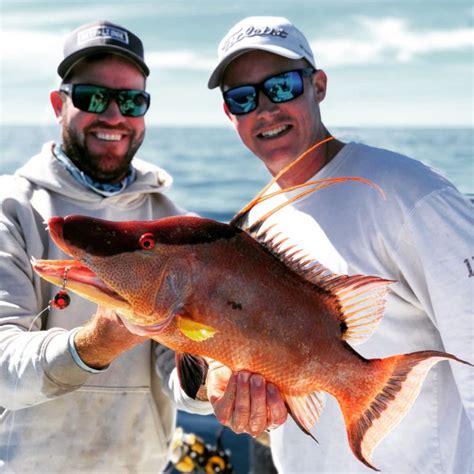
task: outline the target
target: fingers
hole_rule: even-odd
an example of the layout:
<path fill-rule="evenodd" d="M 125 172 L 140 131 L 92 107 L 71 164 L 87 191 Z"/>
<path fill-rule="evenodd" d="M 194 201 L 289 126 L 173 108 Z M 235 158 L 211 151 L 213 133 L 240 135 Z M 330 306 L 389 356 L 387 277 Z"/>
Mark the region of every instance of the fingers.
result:
<path fill-rule="evenodd" d="M 234 412 L 233 410 L 231 425 L 232 429 L 237 433 L 242 433 L 248 430 L 250 416 L 251 416 L 250 382 L 251 373 L 243 371 L 238 374 L 237 379 L 235 401 Z"/>
<path fill-rule="evenodd" d="M 283 399 L 278 389 L 274 384 L 266 383 L 265 379 L 259 374 L 252 374 L 246 371 L 231 374 L 227 386 L 221 384 L 225 379 L 219 379 L 220 385 L 216 381 L 220 375 L 218 370 L 211 376 L 214 389 L 208 392 L 209 398 L 213 405 L 216 417 L 223 424 L 230 427 L 235 433 L 248 433 L 254 437 L 258 436 L 266 430 L 277 427 L 287 419 L 287 410 Z M 228 375 L 229 369 L 225 368 Z"/>
<path fill-rule="evenodd" d="M 266 383 L 265 379 L 260 374 L 253 374 L 250 378 L 250 412 L 247 432 L 253 436 L 258 437 L 266 430 L 275 428 L 285 422 L 288 414 L 286 406 L 278 388 L 270 382 Z"/>
<path fill-rule="evenodd" d="M 233 374 L 227 367 L 212 360 L 209 361 L 208 375 L 206 382 L 208 399 L 210 400 L 213 405 L 219 401 L 223 396 L 226 390 L 227 389 L 232 390 L 228 385 L 230 379 Z M 234 384 L 235 380 L 231 383 Z M 235 390 L 235 384 L 234 386 L 234 392 Z"/>
<path fill-rule="evenodd" d="M 216 418 L 223 424 L 230 427 L 235 433 L 247 433 L 256 437 L 266 430 L 275 428 L 285 422 L 288 413 L 285 403 L 279 390 L 274 384 L 268 382 L 259 374 L 242 371 L 234 374 L 228 367 L 210 360 L 206 384 L 207 390 L 207 397 L 213 406 Z"/>
<path fill-rule="evenodd" d="M 273 429 L 279 426 L 287 420 L 288 412 L 285 403 L 277 387 L 269 381 L 266 386 L 266 390 L 268 413 L 267 411 L 268 420 L 268 424 L 267 429 Z"/>
<path fill-rule="evenodd" d="M 230 377 L 226 389 L 220 394 L 218 389 L 210 393 L 208 392 L 208 396 L 210 401 L 213 406 L 216 418 L 223 424 L 227 426 L 232 426 L 232 421 L 236 398 L 237 386 L 237 374 L 233 373 Z"/>
<path fill-rule="evenodd" d="M 267 405 L 268 403 L 266 391 L 266 383 L 264 378 L 258 374 L 253 374 L 250 379 L 251 401 L 249 424 L 250 434 L 255 437 L 256 437 L 266 430 L 269 422 L 267 415 L 268 410 Z"/>
<path fill-rule="evenodd" d="M 129 331 L 126 324 L 122 320 L 113 309 L 99 305 L 89 324 L 99 334 L 106 339 L 113 339 L 117 344 L 121 342 L 125 350 L 126 350 L 150 338 L 135 334 Z"/>

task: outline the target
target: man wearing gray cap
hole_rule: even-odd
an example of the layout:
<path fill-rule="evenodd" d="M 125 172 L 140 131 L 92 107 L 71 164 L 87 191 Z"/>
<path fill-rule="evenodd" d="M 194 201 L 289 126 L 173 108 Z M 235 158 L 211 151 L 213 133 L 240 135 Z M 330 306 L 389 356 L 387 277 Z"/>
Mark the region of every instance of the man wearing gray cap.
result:
<path fill-rule="evenodd" d="M 171 184 L 171 177 L 162 169 L 134 157 L 144 138 L 144 116 L 150 104 L 150 96 L 145 89 L 149 70 L 146 64 L 141 40 L 122 26 L 100 21 L 81 26 L 69 35 L 64 46 L 64 58 L 57 69 L 62 81 L 59 89 L 51 92 L 51 102 L 62 131 L 62 143 L 46 143 L 39 154 L 31 159 L 12 176 L 0 176 L 0 400 L 0 471 L 21 473 L 124 472 L 160 472 L 166 466 L 169 442 L 174 428 L 176 407 L 164 391 L 185 409 L 206 414 L 212 412 L 209 403 L 187 398 L 180 390 L 175 378 L 170 376 L 174 354 L 155 343 L 128 332 L 113 311 L 95 305 L 73 295 L 68 306 L 68 297 L 33 273 L 29 259 L 62 259 L 64 255 L 49 238 L 45 223 L 53 215 L 83 214 L 116 221 L 156 219 L 184 213 L 164 194 Z"/>
<path fill-rule="evenodd" d="M 394 280 L 380 327 L 358 350 L 364 357 L 374 358 L 426 349 L 447 351 L 472 362 L 472 278 L 464 262 L 471 260 L 473 230 L 472 205 L 444 178 L 419 162 L 395 153 L 353 142 L 344 143 L 334 138 L 308 152 L 305 158 L 278 179 L 278 187 L 285 188 L 311 180 L 355 176 L 370 180 L 382 188 L 386 196 L 385 201 L 370 187 L 355 183 L 342 183 L 297 200 L 287 212 L 273 216 L 281 230 L 299 234 L 307 240 L 310 231 L 315 249 L 328 238 L 334 247 L 333 262 L 321 253 L 319 259 L 334 271 L 339 267 L 338 254 L 346 261 L 348 274 L 371 274 Z M 274 177 L 304 152 L 330 136 L 321 118 L 320 103 L 326 98 L 327 75 L 317 67 L 311 47 L 303 34 L 284 17 L 249 17 L 233 26 L 218 46 L 218 63 L 209 80 L 209 88 L 221 88 L 225 111 L 243 142 L 265 165 Z M 472 392 L 474 372 L 469 366 L 444 362 L 431 370 L 411 411 L 374 451 L 373 463 L 385 472 L 472 472 L 472 425 L 474 421 L 474 406 Z M 276 466 L 281 473 L 336 472 L 371 472 L 350 451 L 340 410 L 334 398 L 328 396 L 324 410 L 312 430 L 320 445 L 304 434 L 289 416 L 287 423 L 271 432 L 271 447 Z M 291 212 L 304 214 L 320 224 L 316 231 L 290 225 Z M 230 423 L 225 410 L 217 406 L 216 415 L 223 423 Z M 382 412 L 376 426 L 390 424 Z M 250 221 L 260 217 L 257 207 Z M 285 199 L 292 197 L 295 192 L 286 192 Z"/>

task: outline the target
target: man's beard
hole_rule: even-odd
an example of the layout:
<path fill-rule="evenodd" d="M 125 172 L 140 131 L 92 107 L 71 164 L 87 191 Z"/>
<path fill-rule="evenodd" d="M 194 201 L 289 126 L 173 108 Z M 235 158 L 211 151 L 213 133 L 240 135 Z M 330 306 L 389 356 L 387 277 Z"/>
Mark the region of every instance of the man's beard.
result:
<path fill-rule="evenodd" d="M 99 156 L 90 152 L 87 146 L 84 133 L 82 139 L 76 131 L 67 126 L 63 126 L 62 133 L 62 146 L 65 153 L 76 166 L 87 175 L 97 181 L 102 182 L 116 182 L 123 178 L 129 170 L 131 161 L 144 140 L 144 133 L 137 137 L 135 132 L 130 133 L 130 143 L 126 154 L 120 158 L 115 156 L 110 158 L 118 164 L 112 169 L 103 169 L 100 164 L 101 160 L 106 157 L 103 155 Z"/>

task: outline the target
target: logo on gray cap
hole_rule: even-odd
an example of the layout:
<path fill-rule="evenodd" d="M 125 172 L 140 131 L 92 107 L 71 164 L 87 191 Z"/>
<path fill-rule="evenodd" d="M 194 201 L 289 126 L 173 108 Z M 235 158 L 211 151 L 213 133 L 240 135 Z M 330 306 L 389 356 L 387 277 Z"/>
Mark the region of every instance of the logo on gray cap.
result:
<path fill-rule="evenodd" d="M 129 40 L 127 32 L 121 29 L 116 28 L 109 26 L 98 26 L 79 32 L 78 37 L 77 45 L 81 45 L 89 41 L 91 41 L 97 38 L 107 38 L 129 45 Z"/>

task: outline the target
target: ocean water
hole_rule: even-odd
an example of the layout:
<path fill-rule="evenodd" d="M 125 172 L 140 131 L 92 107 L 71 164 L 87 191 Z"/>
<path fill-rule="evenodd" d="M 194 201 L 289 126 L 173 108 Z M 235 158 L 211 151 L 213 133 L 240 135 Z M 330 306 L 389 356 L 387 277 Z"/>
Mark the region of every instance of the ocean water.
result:
<path fill-rule="evenodd" d="M 180 128 L 148 127 L 146 137 L 138 156 L 164 168 L 174 177 L 174 185 L 169 194 L 180 205 L 203 216 L 226 222 L 265 185 L 270 176 L 262 164 L 241 143 L 231 128 Z M 335 128 L 330 131 L 342 141 L 357 141 L 399 152 L 424 162 L 437 170 L 455 184 L 462 193 L 474 194 L 474 135 L 472 129 L 348 128 Z M 39 152 L 42 143 L 60 138 L 58 127 L 1 127 L 0 132 L 0 174 L 12 173 L 33 155 Z M 237 436 L 226 430 L 223 440 L 224 447 L 232 450 L 232 461 L 238 474 L 249 472 L 255 447 L 250 437 L 243 435 Z M 177 421 L 188 432 L 194 432 L 204 438 L 206 442 L 215 445 L 219 425 L 213 416 L 204 417 L 180 413 Z"/>
<path fill-rule="evenodd" d="M 255 195 L 269 179 L 268 171 L 241 143 L 233 129 L 229 128 L 180 128 L 148 127 L 145 140 L 137 156 L 165 168 L 174 178 L 174 184 L 169 195 L 182 206 L 203 216 L 226 221 Z M 338 138 L 344 141 L 356 141 L 392 150 L 422 161 L 437 170 L 455 184 L 462 193 L 474 193 L 474 134 L 472 129 L 355 128 L 335 128 L 330 131 Z M 0 174 L 11 173 L 40 150 L 41 144 L 49 140 L 59 138 L 58 127 L 14 127 L 0 127 Z"/>

